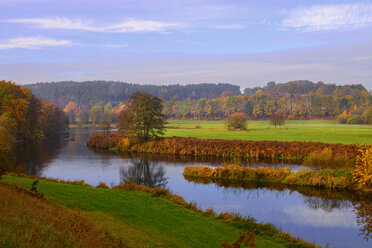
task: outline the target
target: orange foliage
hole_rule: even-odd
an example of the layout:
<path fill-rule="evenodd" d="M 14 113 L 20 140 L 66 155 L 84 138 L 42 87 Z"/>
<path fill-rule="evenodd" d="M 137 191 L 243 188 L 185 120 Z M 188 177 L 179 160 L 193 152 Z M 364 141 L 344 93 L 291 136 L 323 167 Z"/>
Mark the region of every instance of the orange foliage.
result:
<path fill-rule="evenodd" d="M 339 160 L 346 161 L 356 158 L 358 151 L 357 145 L 336 144 L 332 144 L 317 142 L 301 142 L 297 141 L 291 142 L 267 141 L 250 141 L 230 140 L 183 138 L 174 137 L 172 138 L 166 138 L 140 143 L 131 141 L 128 150 L 134 152 L 138 152 L 160 154 L 187 155 L 200 156 L 213 156 L 223 158 L 240 158 L 244 159 L 255 158 L 288 158 L 304 159 L 311 154 L 318 153 L 322 153 L 324 150 L 331 151 L 331 161 Z M 113 132 L 106 135 L 96 133 L 91 136 L 87 144 L 92 147 L 105 149 L 117 147 L 125 136 L 117 132 Z"/>
<path fill-rule="evenodd" d="M 357 158 L 357 162 L 355 170 L 353 172 L 354 179 L 358 182 L 369 187 L 372 187 L 372 146 L 367 146 L 367 145 L 359 149 L 360 153 Z"/>
<path fill-rule="evenodd" d="M 254 248 L 257 246 L 253 243 L 256 238 L 253 232 L 248 232 L 248 231 L 244 233 L 240 233 L 240 234 L 237 240 L 232 244 L 228 244 L 224 241 L 222 242 L 221 247 L 224 248 L 236 248 L 247 247 Z"/>

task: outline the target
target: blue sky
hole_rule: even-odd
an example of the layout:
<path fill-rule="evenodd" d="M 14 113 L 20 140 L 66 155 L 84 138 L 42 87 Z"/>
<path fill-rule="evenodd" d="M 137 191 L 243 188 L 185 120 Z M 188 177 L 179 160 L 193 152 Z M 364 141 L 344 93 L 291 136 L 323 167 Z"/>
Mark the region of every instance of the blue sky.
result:
<path fill-rule="evenodd" d="M 361 83 L 372 90 L 372 1 L 263 1 L 249 0 L 239 1 L 181 0 L 177 1 L 165 0 L 138 1 L 130 0 L 107 0 L 103 1 L 73 0 L 56 1 L 52 0 L 0 0 L 0 7 L 2 14 L 0 18 L 0 78 L 21 83 L 68 80 L 117 80 L 140 84 L 203 83 L 227 82 L 246 87 L 265 85 L 268 81 L 285 82 L 290 80 L 303 79 L 341 84 L 348 83 Z"/>

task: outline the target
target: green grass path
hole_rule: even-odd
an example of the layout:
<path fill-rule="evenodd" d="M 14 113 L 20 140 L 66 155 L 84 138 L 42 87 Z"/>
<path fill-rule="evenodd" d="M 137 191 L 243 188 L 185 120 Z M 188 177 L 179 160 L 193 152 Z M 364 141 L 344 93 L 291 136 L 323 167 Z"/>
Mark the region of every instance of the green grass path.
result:
<path fill-rule="evenodd" d="M 238 236 L 240 229 L 236 226 L 225 223 L 221 221 L 194 211 L 186 209 L 166 200 L 158 198 L 150 197 L 148 193 L 142 192 L 133 192 L 73 185 L 40 180 L 38 186 L 38 190 L 46 196 L 54 203 L 63 205 L 73 209 L 76 205 L 83 206 L 83 211 L 92 216 L 97 223 L 110 231 L 113 235 L 122 237 L 123 241 L 131 247 L 220 247 L 222 241 L 226 241 L 232 243 Z M 257 247 L 285 247 L 283 243 L 278 242 L 281 238 L 264 234 L 258 237 L 256 243 Z M 33 179 L 9 176 L 3 176 L 6 182 L 18 184 L 30 188 Z"/>
<path fill-rule="evenodd" d="M 181 137 L 193 137 L 205 139 L 249 140 L 260 141 L 265 140 L 288 141 L 314 141 L 330 143 L 361 144 L 367 143 L 372 145 L 372 125 L 347 125 L 339 124 L 335 121 L 286 121 L 286 125 L 276 128 L 269 125 L 269 121 L 248 121 L 248 131 L 230 131 L 226 130 L 226 126 L 224 121 L 210 121 L 176 120 L 169 120 L 167 126 L 172 128 L 167 129 L 165 136 L 168 137 L 176 136 Z M 201 128 L 194 128 L 197 124 Z"/>

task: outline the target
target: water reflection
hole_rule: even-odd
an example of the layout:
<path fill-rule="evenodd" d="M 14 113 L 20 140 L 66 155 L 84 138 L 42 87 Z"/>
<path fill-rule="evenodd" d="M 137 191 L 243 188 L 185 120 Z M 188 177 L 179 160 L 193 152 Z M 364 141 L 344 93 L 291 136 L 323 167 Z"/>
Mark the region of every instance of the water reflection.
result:
<path fill-rule="evenodd" d="M 276 191 L 276 197 L 285 197 L 285 191 L 296 192 L 302 194 L 304 205 L 294 205 L 288 206 L 282 210 L 289 219 L 302 225 L 307 224 L 316 227 L 341 227 L 345 228 L 350 227 L 358 227 L 360 232 L 359 235 L 363 237 L 367 241 L 372 238 L 372 195 L 360 192 L 349 192 L 333 190 L 319 189 L 312 187 L 300 187 L 271 183 L 236 181 L 233 182 L 219 179 L 203 178 L 196 178 L 184 177 L 188 181 L 197 184 L 214 184 L 231 193 L 238 194 L 242 194 L 248 189 L 247 197 L 252 198 L 259 198 L 259 194 L 268 191 Z M 353 209 L 350 213 L 347 209 Z M 356 216 L 351 214 L 352 211 Z"/>
<path fill-rule="evenodd" d="M 41 174 L 46 177 L 68 180 L 84 180 L 95 187 L 100 181 L 112 186 L 127 181 L 154 187 L 168 187 L 171 192 L 179 195 L 189 202 L 195 202 L 202 210 L 212 206 L 216 212 L 223 212 L 228 211 L 246 216 L 252 216 L 260 222 L 269 222 L 292 234 L 320 245 L 330 244 L 331 247 L 369 247 L 370 243 L 357 236 L 359 233 L 366 237 L 371 235 L 371 195 L 367 195 L 356 192 L 342 192 L 300 187 L 287 187 L 281 185 L 262 183 L 231 184 L 221 181 L 211 181 L 199 182 L 186 180 L 182 174 L 185 166 L 198 165 L 202 164 L 214 167 L 233 162 L 210 157 L 179 156 L 128 154 L 117 155 L 109 152 L 90 149 L 86 146 L 86 141 L 89 135 L 90 130 L 74 130 L 69 132 L 74 141 L 63 141 L 19 147 L 16 155 L 12 164 L 13 171 L 31 174 Z M 295 170 L 304 167 L 290 164 L 284 161 L 266 160 L 253 160 L 249 161 L 232 161 L 236 163 L 241 163 L 245 166 L 257 166 L 290 167 Z"/>
<path fill-rule="evenodd" d="M 120 171 L 121 183 L 131 183 L 148 186 L 152 188 L 164 188 L 167 184 L 167 179 L 165 176 L 165 171 L 164 166 L 158 165 L 154 163 L 150 163 L 146 158 L 141 158 L 137 159 L 131 159 L 132 166 L 125 168 L 121 168 Z"/>
<path fill-rule="evenodd" d="M 360 201 L 362 202 L 358 202 L 354 203 L 354 212 L 357 214 L 356 219 L 357 217 L 357 222 L 360 227 L 360 236 L 361 236 L 366 240 L 372 239 L 372 203 L 368 203 L 364 201 Z"/>

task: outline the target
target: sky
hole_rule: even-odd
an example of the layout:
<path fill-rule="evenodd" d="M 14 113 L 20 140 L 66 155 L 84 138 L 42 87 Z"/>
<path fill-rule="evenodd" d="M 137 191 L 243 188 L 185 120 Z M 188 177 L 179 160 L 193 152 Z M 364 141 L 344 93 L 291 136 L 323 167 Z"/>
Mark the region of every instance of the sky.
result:
<path fill-rule="evenodd" d="M 362 83 L 367 89 L 372 89 L 372 0 L 362 1 L 334 1 L 284 0 L 280 1 L 250 0 L 150 0 L 146 1 L 134 0 L 62 0 L 0 0 L 0 80 L 10 80 L 22 84 L 41 82 L 64 81 L 109 80 L 143 84 L 229 83 L 238 85 L 243 88 L 266 85 L 269 81 L 281 83 L 293 80 L 310 80 L 314 82 L 322 81 L 326 83 L 347 84 Z"/>

